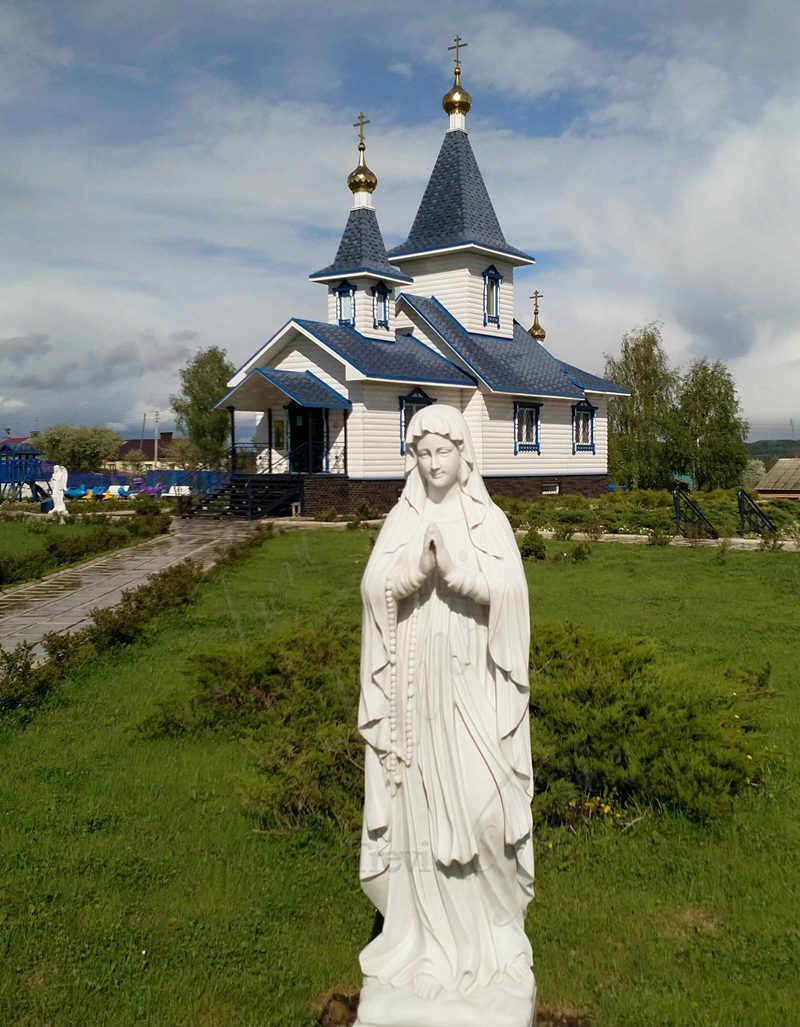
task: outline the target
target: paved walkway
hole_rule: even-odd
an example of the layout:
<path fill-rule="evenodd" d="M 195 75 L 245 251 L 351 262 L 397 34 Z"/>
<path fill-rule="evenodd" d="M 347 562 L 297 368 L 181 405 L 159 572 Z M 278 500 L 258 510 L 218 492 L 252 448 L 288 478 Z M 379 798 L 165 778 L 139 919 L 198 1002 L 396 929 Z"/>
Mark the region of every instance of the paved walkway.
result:
<path fill-rule="evenodd" d="M 121 599 L 123 590 L 141 586 L 150 574 L 160 571 L 188 558 L 198 560 L 207 567 L 215 563 L 217 547 L 248 535 L 257 529 L 258 522 L 238 521 L 174 521 L 170 533 L 132 547 L 112 552 L 90 562 L 55 573 L 45 578 L 0 592 L 0 647 L 9 650 L 24 640 L 38 644 L 47 632 L 76 631 L 89 623 L 92 609 L 114 607 Z"/>

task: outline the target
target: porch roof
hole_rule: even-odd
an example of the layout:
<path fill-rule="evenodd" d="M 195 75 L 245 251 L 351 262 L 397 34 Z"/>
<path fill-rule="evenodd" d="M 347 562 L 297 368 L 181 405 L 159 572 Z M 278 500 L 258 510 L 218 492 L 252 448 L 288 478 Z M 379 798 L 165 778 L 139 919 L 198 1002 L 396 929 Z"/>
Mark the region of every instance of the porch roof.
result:
<path fill-rule="evenodd" d="M 270 368 L 255 368 L 249 372 L 242 382 L 231 390 L 215 404 L 215 409 L 230 406 L 243 411 L 262 411 L 270 405 L 269 392 L 274 388 L 299 405 L 308 408 L 351 409 L 351 402 L 328 385 L 310 371 L 301 372 Z"/>

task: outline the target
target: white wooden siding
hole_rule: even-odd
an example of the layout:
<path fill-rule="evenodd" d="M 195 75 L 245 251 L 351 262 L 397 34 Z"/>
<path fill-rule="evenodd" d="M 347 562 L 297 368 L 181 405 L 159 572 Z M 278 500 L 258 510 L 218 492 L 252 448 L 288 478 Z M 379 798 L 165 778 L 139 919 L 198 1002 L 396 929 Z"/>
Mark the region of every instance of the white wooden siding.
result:
<path fill-rule="evenodd" d="M 269 366 L 279 369 L 302 372 L 309 370 L 341 395 L 347 396 L 346 371 L 344 362 L 327 353 L 305 336 L 297 333 L 274 358 Z"/>
<path fill-rule="evenodd" d="M 590 399 L 598 407 L 595 417 L 595 453 L 572 453 L 572 406 L 575 400 L 541 399 L 540 432 L 541 453 L 525 452 L 514 454 L 513 411 L 514 397 L 484 393 L 483 428 L 483 459 L 480 470 L 486 475 L 507 475 L 522 476 L 537 475 L 554 476 L 572 474 L 603 474 L 607 472 L 607 419 L 605 398 L 595 396 Z M 533 397 L 519 397 L 520 401 L 538 401 Z"/>
<path fill-rule="evenodd" d="M 350 476 L 368 478 L 402 478 L 404 473 L 404 459 L 400 452 L 400 419 L 399 398 L 412 390 L 417 383 L 380 383 L 365 381 L 360 383 L 362 394 L 357 405 L 354 401 L 349 426 L 355 429 L 349 432 Z M 473 395 L 473 391 L 441 388 L 425 384 L 421 386 L 432 399 L 454 406 L 462 411 Z M 353 449 L 356 435 L 360 445 L 360 471 L 355 470 L 359 462 Z"/>
<path fill-rule="evenodd" d="M 394 318 L 394 302 L 396 293 L 394 287 L 387 285 L 390 291 L 388 304 L 389 320 L 389 328 L 374 328 L 373 313 L 373 301 L 372 288 L 379 283 L 374 279 L 361 277 L 351 277 L 347 279 L 356 289 L 355 296 L 356 330 L 365 335 L 376 338 L 384 339 L 393 337 L 395 329 Z M 336 297 L 335 293 L 330 289 L 327 300 L 328 322 L 334 325 L 338 324 Z"/>
<path fill-rule="evenodd" d="M 461 252 L 424 257 L 403 263 L 403 270 L 415 279 L 413 285 L 404 288 L 408 293 L 426 296 L 435 296 L 469 331 L 509 338 L 513 333 L 514 295 L 512 264 L 499 259 L 491 259 L 485 255 L 461 251 Z M 500 326 L 484 325 L 484 284 L 483 273 L 490 264 L 494 266 L 503 277 L 500 289 Z"/>

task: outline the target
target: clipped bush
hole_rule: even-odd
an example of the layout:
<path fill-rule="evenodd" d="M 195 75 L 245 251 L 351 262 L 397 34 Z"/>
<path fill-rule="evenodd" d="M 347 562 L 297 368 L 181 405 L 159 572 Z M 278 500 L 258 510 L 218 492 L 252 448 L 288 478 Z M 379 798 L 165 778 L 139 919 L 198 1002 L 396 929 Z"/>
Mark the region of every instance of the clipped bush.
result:
<path fill-rule="evenodd" d="M 314 516 L 314 520 L 322 522 L 331 522 L 336 521 L 338 517 L 338 513 L 335 507 L 330 507 L 321 511 Z"/>
<path fill-rule="evenodd" d="M 345 618 L 313 624 L 289 632 L 274 640 L 267 649 L 243 656 L 239 649 L 201 654 L 190 658 L 186 670 L 196 690 L 189 700 L 164 703 L 158 714 L 142 723 L 142 730 L 149 735 L 169 735 L 214 728 L 236 731 L 257 742 L 258 757 L 255 772 L 242 791 L 246 809 L 264 828 L 283 829 L 312 821 L 333 823 L 346 832 L 359 829 L 363 791 L 363 744 L 355 726 L 355 712 L 358 701 L 358 673 L 361 631 L 359 621 Z"/>
<path fill-rule="evenodd" d="M 535 824 L 572 823 L 608 813 L 616 823 L 625 808 L 673 809 L 700 820 L 725 815 L 736 795 L 756 787 L 764 772 L 754 744 L 756 701 L 768 693 L 769 668 L 752 675 L 735 671 L 722 680 L 697 674 L 691 666 L 671 660 L 656 643 L 589 632 L 569 625 L 534 624 L 531 652 L 531 702 Z M 325 822 L 355 836 L 360 828 L 363 791 L 363 743 L 357 731 L 360 624 L 353 618 L 307 624 L 273 639 L 267 648 L 247 655 L 235 649 L 191 656 L 186 669 L 195 690 L 189 699 L 172 700 L 141 725 L 144 732 L 164 736 L 221 729 L 247 737 L 258 757 L 241 791 L 245 809 L 264 829 L 283 830 Z"/>
<path fill-rule="evenodd" d="M 587 561 L 591 555 L 591 548 L 589 544 L 585 542 L 580 542 L 573 547 L 571 555 L 573 561 L 577 563 Z"/>
<path fill-rule="evenodd" d="M 730 682 L 697 674 L 691 667 L 666 658 L 660 646 L 653 643 L 591 632 L 568 625 L 535 625 L 531 651 L 531 699 L 533 756 L 536 787 L 533 810 L 538 820 L 560 821 L 570 819 L 569 800 L 584 796 L 607 796 L 622 804 L 671 808 L 697 819 L 717 817 L 728 811 L 733 797 L 751 788 L 763 773 L 749 735 L 756 725 L 754 702 L 766 693 L 763 674 L 731 674 L 736 681 L 736 718 Z"/>
<path fill-rule="evenodd" d="M 545 542 L 539 532 L 534 529 L 529 529 L 520 542 L 519 547 L 521 556 L 523 560 L 529 560 L 533 559 L 541 561 L 545 560 L 547 556 Z"/>
<path fill-rule="evenodd" d="M 374 520 L 379 519 L 384 515 L 367 500 L 361 500 L 357 505 L 355 509 L 355 515 L 360 520 Z"/>

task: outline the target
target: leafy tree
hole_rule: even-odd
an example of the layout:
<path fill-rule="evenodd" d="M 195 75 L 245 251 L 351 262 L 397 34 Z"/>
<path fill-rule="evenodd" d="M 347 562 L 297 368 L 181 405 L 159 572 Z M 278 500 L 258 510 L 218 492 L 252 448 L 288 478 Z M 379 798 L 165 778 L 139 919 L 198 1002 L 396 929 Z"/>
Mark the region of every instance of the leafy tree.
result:
<path fill-rule="evenodd" d="M 195 444 L 191 439 L 183 438 L 175 438 L 166 444 L 161 452 L 161 459 L 166 462 L 179 465 L 184 468 L 190 470 L 198 468 L 203 462 L 202 455 Z"/>
<path fill-rule="evenodd" d="M 115 460 L 119 458 L 119 448 L 123 441 L 119 435 L 111 429 L 99 427 L 57 425 L 44 430 L 37 437 L 36 442 L 48 460 L 65 466 L 70 469 L 98 470 L 103 460 Z"/>
<path fill-rule="evenodd" d="M 148 459 L 147 455 L 144 451 L 137 447 L 128 451 L 121 458 L 124 462 L 135 469 L 140 468 L 143 463 Z"/>
<path fill-rule="evenodd" d="M 653 322 L 623 336 L 620 354 L 616 358 L 606 354 L 605 376 L 630 390 L 630 398 L 610 398 L 608 412 L 609 438 L 609 474 L 615 482 L 643 489 L 668 487 L 672 479 L 670 433 L 679 377 L 678 372 L 670 368 L 668 358 L 663 347 L 659 323 Z"/>
<path fill-rule="evenodd" d="M 763 459 L 749 459 L 742 476 L 742 480 L 741 484 L 748 489 L 753 489 L 765 474 L 767 469 Z"/>
<path fill-rule="evenodd" d="M 198 352 L 180 371 L 181 393 L 170 397 L 171 406 L 175 413 L 177 427 L 186 434 L 194 445 L 202 462 L 209 466 L 218 466 L 223 462 L 229 430 L 229 414 L 224 410 L 214 410 L 213 405 L 227 392 L 227 381 L 234 373 L 235 369 L 226 356 L 226 352 L 217 346 L 211 346 Z"/>
<path fill-rule="evenodd" d="M 702 358 L 693 361 L 681 380 L 674 427 L 675 453 L 680 462 L 679 470 L 691 473 L 697 487 L 705 489 L 732 488 L 739 485 L 749 458 L 746 442 L 748 423 L 740 417 L 740 406 L 734 381 L 727 367 L 721 362 Z"/>

